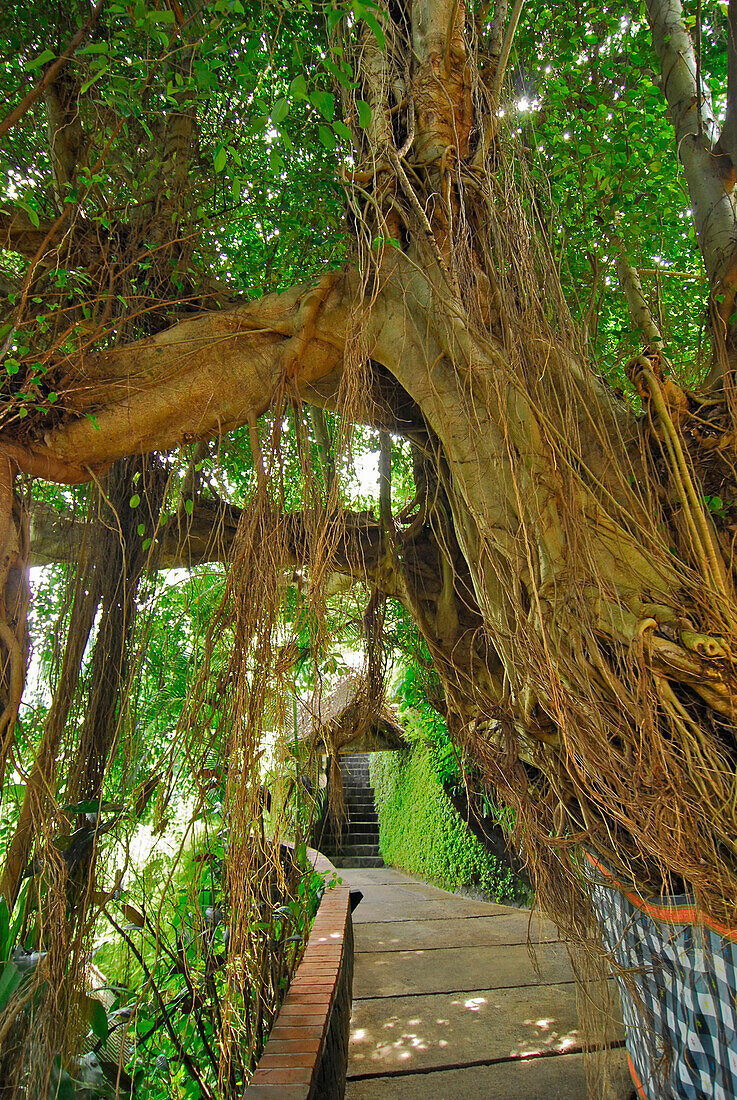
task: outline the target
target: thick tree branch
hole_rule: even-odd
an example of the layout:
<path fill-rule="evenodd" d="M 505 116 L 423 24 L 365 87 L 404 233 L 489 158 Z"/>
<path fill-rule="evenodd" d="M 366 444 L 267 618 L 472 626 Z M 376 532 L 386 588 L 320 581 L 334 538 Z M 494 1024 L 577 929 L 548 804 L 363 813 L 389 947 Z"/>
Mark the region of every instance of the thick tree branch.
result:
<path fill-rule="evenodd" d="M 46 107 L 50 149 L 58 209 L 60 209 L 69 186 L 74 183 L 85 145 L 85 137 L 80 115 L 79 100 L 79 82 L 76 75 L 64 68 L 54 81 L 47 86 L 44 95 Z"/>
<path fill-rule="evenodd" d="M 71 363 L 57 387 L 67 419 L 32 445 L 4 436 L 0 446 L 23 471 L 57 481 L 85 481 L 123 455 L 161 450 L 218 436 L 262 414 L 270 405 L 283 377 L 309 401 L 313 386 L 322 383 L 337 391 L 352 293 L 353 272 L 333 272 L 327 292 L 315 304 L 313 286 L 306 284 L 224 312 L 201 315 L 145 340 Z M 303 340 L 306 325 L 311 327 L 311 339 Z"/>
<path fill-rule="evenodd" d="M 504 33 L 507 20 L 508 6 L 508 0 L 498 0 L 494 5 L 493 17 L 490 25 L 488 38 L 489 46 L 489 53 L 491 58 L 498 62 L 501 51 L 504 38 Z"/>
<path fill-rule="evenodd" d="M 691 38 L 684 24 L 681 0 L 646 0 L 655 49 L 661 62 L 663 92 L 666 98 L 674 128 L 680 158 L 683 165 L 692 205 L 695 227 L 712 290 L 732 292 L 737 285 L 737 216 L 731 190 L 725 188 L 724 161 L 716 149 L 717 133 L 708 88 L 698 86 L 696 60 Z"/>
<path fill-rule="evenodd" d="M 103 8 L 105 0 L 99 0 L 87 21 L 74 35 L 62 52 L 61 56 L 50 65 L 41 80 L 7 116 L 0 121 L 0 139 L 4 136 L 23 116 L 44 93 L 48 86 L 53 83 L 62 70 L 67 64 L 74 52 L 81 44 L 94 26 Z"/>
<path fill-rule="evenodd" d="M 158 569 L 189 568 L 208 563 L 228 563 L 242 511 L 237 505 L 202 496 L 197 498 L 191 516 L 183 509 L 158 529 L 155 564 Z M 84 520 L 59 514 L 52 506 L 36 501 L 31 513 L 31 565 L 36 566 L 78 562 L 83 543 L 91 537 Z M 381 553 L 382 525 L 369 514 L 346 511 L 340 513 L 344 529 L 338 540 L 332 565 L 336 571 L 363 579 L 377 568 Z M 309 519 L 301 512 L 285 514 L 282 521 L 288 529 L 286 544 L 289 554 L 283 566 L 303 566 L 309 562 Z M 96 521 L 92 520 L 93 538 Z"/>
<path fill-rule="evenodd" d="M 719 166 L 725 182 L 725 186 L 729 191 L 734 188 L 737 169 L 737 0 L 730 0 L 728 11 L 727 46 L 727 110 L 716 150 L 719 155 L 730 163 Z"/>
<path fill-rule="evenodd" d="M 524 0 L 515 0 L 506 30 L 498 59 L 491 90 L 492 99 L 495 104 L 499 102 L 503 83 L 514 39 L 521 15 Z"/>
<path fill-rule="evenodd" d="M 419 0 L 412 13 L 412 46 L 414 54 L 411 87 L 415 108 L 416 134 L 414 142 L 415 160 L 420 163 L 440 165 L 448 150 L 454 149 L 461 158 L 467 157 L 469 137 L 473 123 L 473 111 L 464 30 L 465 6 L 457 0 Z"/>
<path fill-rule="evenodd" d="M 101 228 L 78 218 L 65 235 L 61 243 L 55 245 L 37 262 L 37 266 L 48 267 L 58 262 L 60 251 L 64 250 L 65 261 L 72 267 L 94 268 L 100 264 L 104 257 L 104 236 Z M 34 259 L 38 251 L 54 233 L 54 222 L 42 220 L 35 226 L 27 214 L 20 210 L 0 211 L 0 248 L 19 253 L 29 259 Z"/>
<path fill-rule="evenodd" d="M 617 253 L 616 260 L 616 268 L 622 290 L 626 297 L 633 324 L 641 331 L 644 347 L 652 349 L 659 349 L 663 347 L 663 338 L 653 316 L 643 290 L 638 270 L 631 264 L 624 243 L 616 236 L 612 243 Z"/>
<path fill-rule="evenodd" d="M 441 600 L 449 596 L 441 576 L 441 555 L 431 522 L 413 523 L 397 532 L 395 568 L 387 569 L 384 524 L 366 512 L 340 511 L 340 531 L 331 552 L 330 569 L 335 575 L 366 583 L 403 603 L 415 617 L 436 659 L 442 662 L 448 676 L 465 685 L 464 690 L 488 696 L 491 686 L 487 664 L 490 654 L 479 628 L 481 621 L 459 551 L 449 532 L 456 558 L 455 585 L 456 628 L 451 638 L 444 632 Z M 154 561 L 157 569 L 190 568 L 206 563 L 228 563 L 242 512 L 239 506 L 199 496 L 191 516 L 181 511 L 158 530 Z M 94 531 L 86 531 L 85 521 L 59 515 L 51 506 L 38 502 L 33 507 L 31 522 L 31 563 L 36 566 L 77 561 L 85 538 L 94 540 Z M 314 528 L 314 517 L 292 512 L 282 518 L 288 536 L 281 543 L 288 551 L 282 567 L 306 567 L 311 559 L 310 533 Z M 477 646 L 485 644 L 484 661 Z M 493 691 L 502 692 L 499 683 Z"/>

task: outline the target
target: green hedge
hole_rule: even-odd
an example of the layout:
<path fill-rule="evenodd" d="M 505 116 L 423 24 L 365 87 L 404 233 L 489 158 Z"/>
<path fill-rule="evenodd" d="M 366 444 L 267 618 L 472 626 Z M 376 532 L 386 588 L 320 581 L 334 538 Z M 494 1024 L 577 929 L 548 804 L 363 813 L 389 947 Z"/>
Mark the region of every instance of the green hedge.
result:
<path fill-rule="evenodd" d="M 445 794 L 439 774 L 438 747 L 430 742 L 419 740 L 405 752 L 371 753 L 370 771 L 379 821 L 380 850 L 385 862 L 452 889 L 472 885 L 499 901 L 523 900 L 527 893 L 512 873 L 498 862 L 470 831 Z"/>

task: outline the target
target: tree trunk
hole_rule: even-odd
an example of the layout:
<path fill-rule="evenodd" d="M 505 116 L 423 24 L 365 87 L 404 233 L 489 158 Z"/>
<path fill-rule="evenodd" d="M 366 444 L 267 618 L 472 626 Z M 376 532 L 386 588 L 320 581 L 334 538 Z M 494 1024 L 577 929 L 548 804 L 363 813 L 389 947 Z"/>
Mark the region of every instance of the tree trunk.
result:
<path fill-rule="evenodd" d="M 703 504 L 697 406 L 664 376 L 656 347 L 630 366 L 646 412 L 642 419 L 606 391 L 588 369 L 555 274 L 526 220 L 532 196 L 513 190 L 502 165 L 506 147 L 495 134 L 493 86 L 463 4 L 429 0 L 412 11 L 411 23 L 381 15 L 386 50 L 368 26 L 342 42 L 347 57 L 357 49 L 358 89 L 341 89 L 344 117 L 356 121 L 356 97 L 372 105 L 371 125 L 354 129 L 357 153 L 350 207 L 361 232 L 354 264 L 311 285 L 183 322 L 157 336 L 71 363 L 60 382 L 68 415 L 39 443 L 5 437 L 4 448 L 23 470 L 61 480 L 83 480 L 125 454 L 205 439 L 256 419 L 282 393 L 407 433 L 420 449 L 441 507 L 423 502 L 442 581 L 430 599 L 419 587 L 399 532 L 389 586 L 411 607 L 447 681 L 449 714 L 507 788 L 519 753 L 547 777 L 536 792 L 536 835 L 541 844 L 585 832 L 603 851 L 624 850 L 647 878 L 681 874 L 711 909 L 731 909 L 732 903 L 704 866 L 724 865 L 723 846 L 730 848 L 732 767 L 719 728 L 733 719 L 734 683 L 730 659 L 736 607 L 720 536 Z M 355 376 L 368 355 L 373 409 L 355 393 L 347 407 L 345 380 Z M 692 759 L 695 728 L 701 765 L 714 779 L 707 800 Z M 705 257 L 724 247 L 707 218 L 701 236 Z M 661 33 L 666 15 L 654 5 L 650 13 L 665 65 L 669 47 Z M 710 461 L 731 484 L 728 463 L 710 443 Z M 515 732 L 499 756 L 499 728 Z M 665 89 L 676 111 L 675 84 Z"/>
<path fill-rule="evenodd" d="M 516 165 L 525 155 L 500 129 L 497 79 L 520 6 L 495 26 L 493 54 L 487 58 L 470 10 L 456 0 L 423 0 L 377 12 L 378 28 L 340 23 L 334 33 L 357 78 L 340 87 L 343 117 L 353 128 L 355 157 L 345 185 L 356 242 L 350 262 L 316 282 L 193 318 L 133 343 L 63 361 L 56 374 L 64 411 L 51 425 L 13 426 L 2 435 L 3 452 L 22 472 L 64 482 L 85 481 L 121 458 L 220 436 L 248 424 L 256 458 L 256 417 L 290 399 L 405 435 L 413 443 L 418 473 L 416 512 L 399 523 L 390 515 L 385 444 L 381 526 L 345 533 L 334 556 L 345 571 L 369 577 L 378 594 L 399 598 L 414 616 L 444 686 L 443 705 L 452 734 L 472 751 L 504 800 L 513 805 L 530 870 L 544 904 L 571 929 L 588 906 L 572 850 L 581 841 L 617 868 L 628 868 L 645 890 L 656 893 L 673 881 L 685 882 L 706 914 L 733 923 L 737 899 L 734 658 L 737 636 L 731 534 L 706 507 L 714 491 L 736 498 L 734 417 L 724 398 L 687 394 L 668 379 L 654 326 L 648 326 L 646 349 L 627 366 L 642 412 L 605 387 L 589 365 L 551 258 L 529 222 L 537 200 Z M 733 198 L 715 183 L 707 122 L 678 5 L 652 1 L 648 7 L 712 289 L 731 294 L 735 239 Z M 293 552 L 316 564 L 310 525 L 290 518 L 274 569 Z M 260 462 L 256 500 L 239 530 L 241 561 L 269 491 L 267 463 Z M 642 289 L 623 265 L 634 315 L 645 318 Z M 10 467 L 6 462 L 4 521 L 9 513 Z M 360 565 L 352 555 L 355 545 L 371 551 Z M 8 227 L 22 241 L 29 227 Z"/>

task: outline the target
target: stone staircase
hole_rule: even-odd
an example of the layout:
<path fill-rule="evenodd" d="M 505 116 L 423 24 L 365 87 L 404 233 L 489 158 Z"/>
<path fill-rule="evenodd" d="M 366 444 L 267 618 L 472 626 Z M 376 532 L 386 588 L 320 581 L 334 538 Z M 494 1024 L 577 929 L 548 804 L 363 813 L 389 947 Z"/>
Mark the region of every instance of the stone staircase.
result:
<path fill-rule="evenodd" d="M 320 843 L 320 849 L 336 867 L 347 867 L 364 868 L 385 866 L 378 847 L 379 835 L 378 817 L 375 809 L 373 789 L 370 785 L 369 770 L 369 753 L 341 755 L 340 762 L 347 819 L 343 820 L 342 827 L 330 821 L 325 826 Z"/>

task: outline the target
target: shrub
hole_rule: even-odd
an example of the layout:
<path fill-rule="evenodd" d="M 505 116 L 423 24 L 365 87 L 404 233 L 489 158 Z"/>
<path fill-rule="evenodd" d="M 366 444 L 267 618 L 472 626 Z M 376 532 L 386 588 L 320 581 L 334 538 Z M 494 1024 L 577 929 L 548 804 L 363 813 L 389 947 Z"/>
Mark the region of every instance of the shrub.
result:
<path fill-rule="evenodd" d="M 406 752 L 378 753 L 371 754 L 371 776 L 379 820 L 381 853 L 386 862 L 451 889 L 466 886 L 477 887 L 499 901 L 521 900 L 526 893 L 513 874 L 485 849 L 450 803 L 442 783 L 443 761 L 438 758 L 441 749 L 433 742 L 421 739 L 414 742 Z"/>

